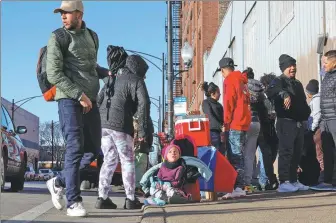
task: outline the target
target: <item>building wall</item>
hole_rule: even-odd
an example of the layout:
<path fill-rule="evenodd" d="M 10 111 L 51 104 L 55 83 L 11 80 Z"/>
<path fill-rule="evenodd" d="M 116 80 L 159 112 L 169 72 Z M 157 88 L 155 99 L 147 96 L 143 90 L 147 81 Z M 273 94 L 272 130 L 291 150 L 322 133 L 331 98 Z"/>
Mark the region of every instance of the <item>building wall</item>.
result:
<path fill-rule="evenodd" d="M 34 158 L 39 158 L 39 117 L 19 107 L 16 111 L 15 109 L 14 118 L 14 123 L 15 127 L 20 126 L 25 126 L 27 129 L 27 133 L 25 134 L 20 135 L 23 144 L 26 148 L 28 157 L 28 163 L 32 163 L 35 168 L 35 162 Z M 1 102 L 7 110 L 11 117 L 12 117 L 12 103 L 6 99 L 2 98 Z"/>
<path fill-rule="evenodd" d="M 238 66 L 237 69 L 242 70 L 248 66 L 252 67 L 255 71 L 256 79 L 258 79 L 265 73 L 274 72 L 279 76 L 280 72 L 278 59 L 281 54 L 288 54 L 297 59 L 297 66 L 298 70 L 297 77 L 305 86 L 311 78 L 319 79 L 319 58 L 316 52 L 318 43 L 318 36 L 323 33 L 323 21 L 324 17 L 326 21 L 326 33 L 328 33 L 328 41 L 325 50 L 336 49 L 336 23 L 335 19 L 336 1 L 325 2 L 325 7 L 322 1 L 284 1 L 280 2 L 274 1 L 234 1 L 230 5 L 222 23 L 210 52 L 205 62 L 204 73 L 206 81 L 213 81 L 222 88 L 223 79 L 219 73 L 214 73 L 218 66 L 218 61 L 225 55 L 233 58 Z M 323 13 L 325 8 L 325 17 Z"/>
<path fill-rule="evenodd" d="M 205 51 L 210 50 L 218 30 L 218 27 L 220 23 L 220 5 L 219 1 L 183 1 L 181 13 L 181 35 L 182 47 L 187 40 L 194 49 L 194 56 L 192 66 L 189 71 L 182 75 L 182 81 L 183 95 L 187 97 L 188 107 L 188 111 L 198 111 L 202 100 L 204 99 L 200 86 L 204 80 L 203 55 Z"/>

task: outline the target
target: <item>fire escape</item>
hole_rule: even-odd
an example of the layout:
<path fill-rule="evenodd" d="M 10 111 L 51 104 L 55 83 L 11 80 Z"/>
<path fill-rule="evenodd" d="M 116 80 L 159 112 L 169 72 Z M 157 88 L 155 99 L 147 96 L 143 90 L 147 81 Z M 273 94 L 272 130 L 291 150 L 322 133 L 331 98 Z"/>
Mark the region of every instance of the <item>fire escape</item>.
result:
<path fill-rule="evenodd" d="M 179 75 L 175 77 L 179 72 L 180 70 L 180 53 L 181 45 L 180 24 L 180 18 L 181 14 L 182 2 L 180 1 L 172 1 L 172 42 L 173 48 L 172 53 L 173 72 L 175 79 L 174 77 L 173 88 L 173 97 L 180 97 L 182 94 L 182 77 Z M 166 22 L 166 43 L 168 40 L 168 34 L 167 19 Z"/>

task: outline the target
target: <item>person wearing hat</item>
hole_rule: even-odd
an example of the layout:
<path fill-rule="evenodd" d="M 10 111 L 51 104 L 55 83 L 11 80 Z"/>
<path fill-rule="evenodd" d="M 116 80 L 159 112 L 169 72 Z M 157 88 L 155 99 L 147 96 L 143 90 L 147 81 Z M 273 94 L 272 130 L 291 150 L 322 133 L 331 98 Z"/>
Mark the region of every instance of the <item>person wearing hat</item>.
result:
<path fill-rule="evenodd" d="M 47 78 L 50 83 L 56 87 L 56 92 L 55 99 L 58 103 L 59 118 L 66 144 L 66 149 L 64 169 L 60 175 L 47 181 L 47 186 L 51 194 L 52 202 L 56 209 L 60 210 L 64 208 L 65 204 L 63 197 L 64 195 L 64 189 L 66 186 L 67 210 L 67 215 L 77 217 L 82 217 L 88 215 L 83 205 L 80 188 L 80 173 L 96 158 L 101 146 L 101 123 L 100 114 L 96 102 L 99 89 L 99 78 L 105 78 L 108 74 L 108 70 L 100 67 L 97 63 L 97 55 L 99 43 L 97 34 L 93 31 L 87 28 L 83 19 L 84 9 L 82 1 L 62 1 L 61 6 L 53 11 L 56 13 L 60 13 L 63 27 L 54 31 L 49 39 L 47 47 L 47 57 L 46 66 Z"/>
<path fill-rule="evenodd" d="M 246 196 L 246 192 L 243 190 L 245 186 L 244 177 L 244 158 L 241 150 L 245 147 L 247 131 L 248 131 L 251 123 L 250 94 L 247 85 L 248 81 L 246 75 L 242 75 L 241 71 L 235 71 L 234 68 L 236 66 L 231 58 L 223 57 L 219 62 L 219 66 L 221 70 L 224 81 L 223 105 L 224 109 L 224 131 L 226 132 L 227 144 L 226 146 L 229 160 L 238 173 L 238 174 L 233 192 L 224 195 L 223 199 L 229 199 L 229 198 Z"/>
<path fill-rule="evenodd" d="M 307 103 L 304 89 L 300 81 L 296 79 L 296 74 L 297 70 L 296 65 L 296 60 L 288 55 L 284 54 L 279 57 L 279 67 L 283 74 L 274 79 L 266 91 L 267 96 L 274 104 L 277 117 L 276 126 L 277 135 L 279 140 L 279 152 L 278 165 L 280 185 L 278 189 L 279 192 L 294 192 L 300 190 L 307 190 L 310 188 L 298 182 L 297 175 L 297 168 L 298 168 L 303 150 L 304 140 L 304 131 L 303 122 L 308 120 L 311 110 Z"/>

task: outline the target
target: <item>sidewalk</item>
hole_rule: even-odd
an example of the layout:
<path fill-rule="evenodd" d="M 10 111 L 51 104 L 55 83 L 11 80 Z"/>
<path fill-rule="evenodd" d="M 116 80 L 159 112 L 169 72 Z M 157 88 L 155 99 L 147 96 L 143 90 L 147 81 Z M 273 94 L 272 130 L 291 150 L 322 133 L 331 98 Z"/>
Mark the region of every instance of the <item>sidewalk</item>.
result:
<path fill-rule="evenodd" d="M 320 193 L 309 192 L 300 192 L 292 194 L 281 194 L 274 192 L 269 192 L 250 195 L 246 198 L 224 201 L 213 202 L 197 204 L 175 205 L 170 205 L 163 208 L 159 207 L 146 207 L 144 211 L 144 215 L 141 223 L 201 223 L 235 223 L 239 222 L 250 223 L 266 223 L 270 222 L 275 223 L 330 223 L 335 222 L 336 210 L 336 192 Z"/>

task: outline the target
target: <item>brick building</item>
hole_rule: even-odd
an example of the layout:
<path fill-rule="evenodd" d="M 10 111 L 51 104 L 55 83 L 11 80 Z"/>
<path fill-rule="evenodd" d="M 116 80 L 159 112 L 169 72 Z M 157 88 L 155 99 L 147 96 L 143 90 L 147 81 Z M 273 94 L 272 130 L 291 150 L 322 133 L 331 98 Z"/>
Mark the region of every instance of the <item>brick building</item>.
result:
<path fill-rule="evenodd" d="M 201 85 L 204 80 L 203 56 L 210 50 L 217 34 L 218 29 L 229 5 L 230 1 L 182 1 L 180 32 L 182 47 L 187 40 L 194 50 L 194 55 L 192 67 L 189 71 L 182 74 L 182 81 L 179 83 L 182 88 L 181 94 L 187 97 L 188 111 L 190 112 L 195 111 L 199 111 L 200 105 L 204 98 L 204 94 L 201 90 Z M 184 69 L 182 60 L 180 70 Z"/>

